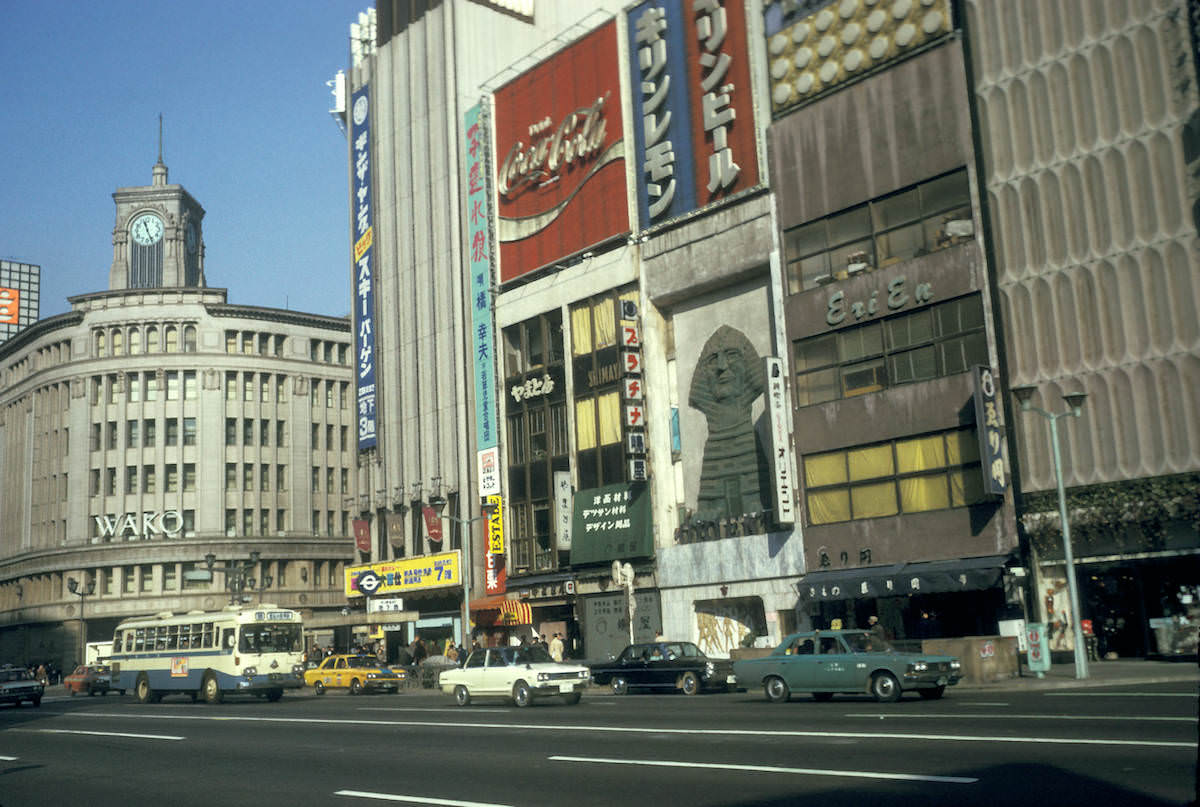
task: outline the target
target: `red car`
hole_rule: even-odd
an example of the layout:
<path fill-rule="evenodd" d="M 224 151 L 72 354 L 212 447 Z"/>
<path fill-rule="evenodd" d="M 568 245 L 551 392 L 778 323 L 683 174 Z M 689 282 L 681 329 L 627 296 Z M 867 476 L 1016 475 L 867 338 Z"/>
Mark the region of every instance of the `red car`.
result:
<path fill-rule="evenodd" d="M 111 675 L 109 665 L 80 665 L 69 675 L 64 678 L 64 685 L 72 696 L 81 693 L 85 693 L 90 696 L 97 693 L 107 695 L 111 685 Z"/>

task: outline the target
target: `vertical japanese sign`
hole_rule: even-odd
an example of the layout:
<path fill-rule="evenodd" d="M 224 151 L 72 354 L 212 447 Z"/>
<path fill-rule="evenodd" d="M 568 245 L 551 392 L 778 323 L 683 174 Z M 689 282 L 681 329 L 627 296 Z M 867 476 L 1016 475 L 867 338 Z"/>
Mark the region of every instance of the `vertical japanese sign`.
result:
<path fill-rule="evenodd" d="M 571 480 L 571 473 L 567 471 L 554 471 L 553 476 L 553 483 L 555 506 L 555 517 L 556 527 L 555 531 L 556 545 L 557 550 L 570 550 L 572 541 L 573 491 Z"/>
<path fill-rule="evenodd" d="M 372 262 L 373 251 L 372 194 L 370 165 L 369 88 L 363 85 L 353 96 L 351 140 L 353 157 L 352 182 L 353 186 L 352 203 L 354 214 L 353 234 L 355 311 L 354 315 L 356 359 L 358 450 L 373 448 L 377 443 L 375 363 L 375 339 L 373 327 L 373 307 L 374 285 Z"/>
<path fill-rule="evenodd" d="M 478 103 L 464 114 L 466 182 L 466 209 L 467 259 L 472 317 L 472 338 L 476 412 L 476 448 L 481 453 L 498 445 L 495 392 L 496 388 L 494 347 L 495 339 L 492 309 L 493 252 L 490 226 L 491 212 L 488 182 L 487 130 Z M 485 488 L 481 477 L 480 495 L 499 494 L 499 486 Z M 498 467 L 494 478 L 498 481 Z"/>
<path fill-rule="evenodd" d="M 669 221 L 757 185 L 759 176 L 749 65 L 744 0 L 647 0 L 628 11 L 629 67 L 632 89 L 640 219 L 642 228 Z"/>
<path fill-rule="evenodd" d="M 19 324 L 19 313 L 20 293 L 18 289 L 0 287 L 0 323 L 9 324 Z"/>
<path fill-rule="evenodd" d="M 353 519 L 352 524 L 353 532 L 355 539 L 357 549 L 362 552 L 369 553 L 371 549 L 371 539 L 369 521 L 360 519 Z"/>
<path fill-rule="evenodd" d="M 774 494 L 776 514 L 775 521 L 780 524 L 791 524 L 795 522 L 793 499 L 794 485 L 792 477 L 792 450 L 787 425 L 786 380 L 783 361 L 776 357 L 766 357 L 766 399 L 772 443 L 772 459 L 774 471 Z"/>
<path fill-rule="evenodd" d="M 984 492 L 989 495 L 1004 496 L 1007 488 L 1002 451 L 1003 436 L 996 399 L 996 385 L 994 376 L 989 367 L 975 366 L 973 372 L 977 435 L 979 440 Z"/>
<path fill-rule="evenodd" d="M 500 594 L 506 592 L 506 576 L 504 546 L 503 517 L 502 497 L 498 495 L 486 497 L 491 507 L 488 520 L 487 540 L 484 550 L 485 572 L 485 589 L 487 594 Z"/>

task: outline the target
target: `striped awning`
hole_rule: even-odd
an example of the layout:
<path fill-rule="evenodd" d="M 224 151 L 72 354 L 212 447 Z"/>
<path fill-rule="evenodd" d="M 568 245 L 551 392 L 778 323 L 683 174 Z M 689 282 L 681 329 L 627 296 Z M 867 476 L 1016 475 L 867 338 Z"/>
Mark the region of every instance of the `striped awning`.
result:
<path fill-rule="evenodd" d="M 506 599 L 501 603 L 500 616 L 496 623 L 504 625 L 532 625 L 532 608 L 528 602 Z"/>

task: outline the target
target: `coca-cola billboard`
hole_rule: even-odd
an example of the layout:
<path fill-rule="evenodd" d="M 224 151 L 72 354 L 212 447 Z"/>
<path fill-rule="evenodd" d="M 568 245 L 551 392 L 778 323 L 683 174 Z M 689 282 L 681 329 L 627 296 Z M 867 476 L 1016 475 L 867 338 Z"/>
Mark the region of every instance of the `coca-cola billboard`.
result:
<path fill-rule="evenodd" d="M 616 23 L 611 20 L 495 92 L 496 169 L 501 281 L 509 281 L 629 230 Z"/>

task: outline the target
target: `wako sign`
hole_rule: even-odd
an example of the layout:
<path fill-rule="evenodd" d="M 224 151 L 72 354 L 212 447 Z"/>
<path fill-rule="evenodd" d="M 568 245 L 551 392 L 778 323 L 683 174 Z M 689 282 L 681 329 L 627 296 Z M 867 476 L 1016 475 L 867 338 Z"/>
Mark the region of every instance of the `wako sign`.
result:
<path fill-rule="evenodd" d="M 105 538 L 133 536 L 138 537 L 146 537 L 157 534 L 176 535 L 183 529 L 183 520 L 179 511 L 175 510 L 161 511 L 150 511 L 139 514 L 133 513 L 114 515 L 94 516 L 99 536 Z"/>
<path fill-rule="evenodd" d="M 630 71 L 632 93 L 641 227 L 649 227 L 678 217 L 758 185 L 759 174 L 743 0 L 658 0 L 637 5 L 628 12 Z"/>
<path fill-rule="evenodd" d="M 608 22 L 495 92 L 496 167 L 501 281 L 508 281 L 628 230 L 621 97 L 615 20 Z"/>

